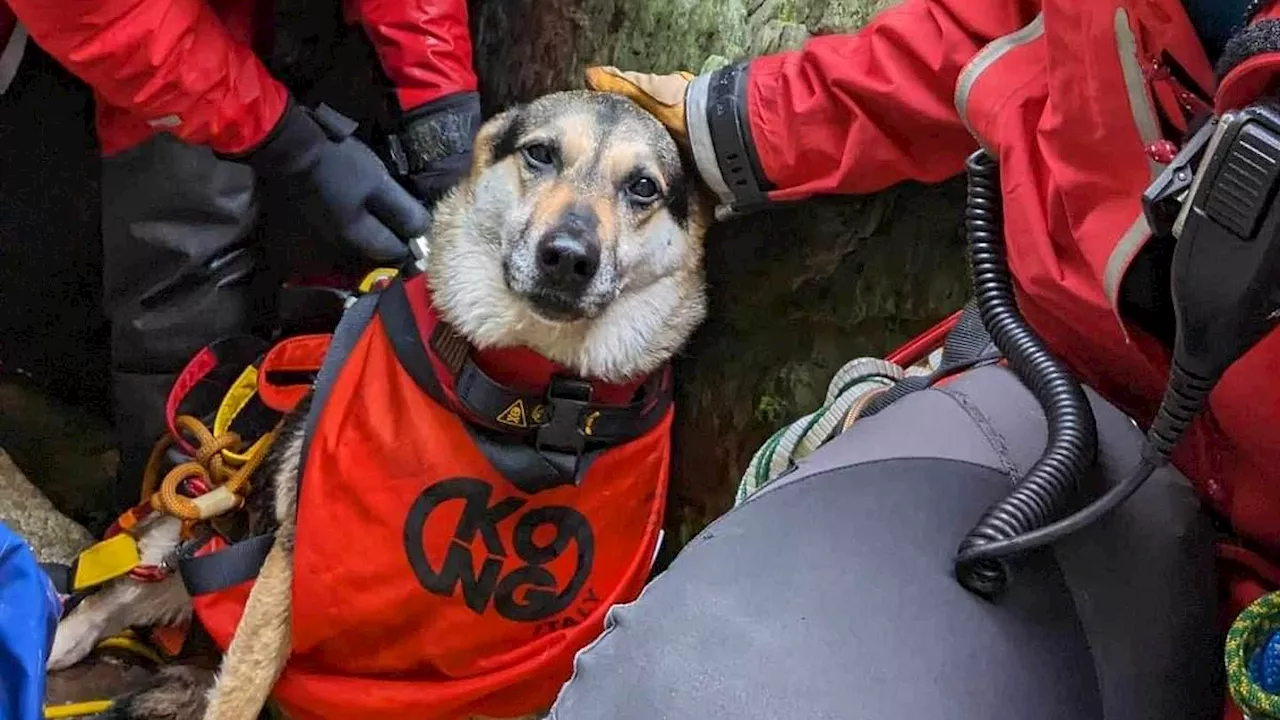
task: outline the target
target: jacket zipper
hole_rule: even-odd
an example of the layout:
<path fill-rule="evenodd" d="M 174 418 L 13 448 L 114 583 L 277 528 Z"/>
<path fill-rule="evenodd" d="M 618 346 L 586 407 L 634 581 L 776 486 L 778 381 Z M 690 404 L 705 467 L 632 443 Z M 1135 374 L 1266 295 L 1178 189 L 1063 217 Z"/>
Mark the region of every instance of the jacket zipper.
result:
<path fill-rule="evenodd" d="M 1145 72 L 1150 82 L 1164 84 L 1171 89 L 1180 106 L 1186 119 L 1190 120 L 1200 113 L 1212 110 L 1213 104 L 1212 98 L 1200 88 L 1166 50 L 1159 55 L 1147 58 Z"/>

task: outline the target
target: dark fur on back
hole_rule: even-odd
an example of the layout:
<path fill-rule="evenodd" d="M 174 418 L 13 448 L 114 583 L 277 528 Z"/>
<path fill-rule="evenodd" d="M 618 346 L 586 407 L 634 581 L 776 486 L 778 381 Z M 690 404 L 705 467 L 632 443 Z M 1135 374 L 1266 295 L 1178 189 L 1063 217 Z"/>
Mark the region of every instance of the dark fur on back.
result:
<path fill-rule="evenodd" d="M 214 674 L 212 670 L 183 665 L 165 667 L 144 687 L 134 692 L 116 699 L 113 706 L 100 716 L 100 720 L 188 720 L 201 717 L 205 710 L 207 691 L 214 683 Z"/>
<path fill-rule="evenodd" d="M 307 419 L 315 393 L 308 392 L 282 421 L 278 431 L 276 440 L 255 477 L 257 481 L 252 486 L 245 502 L 250 519 L 250 532 L 255 535 L 276 532 L 280 526 L 278 518 L 277 497 L 280 490 L 279 483 L 285 473 L 292 475 L 295 486 L 300 484 L 302 459 L 296 456 L 302 443 Z M 288 547 L 292 550 L 292 538 Z"/>

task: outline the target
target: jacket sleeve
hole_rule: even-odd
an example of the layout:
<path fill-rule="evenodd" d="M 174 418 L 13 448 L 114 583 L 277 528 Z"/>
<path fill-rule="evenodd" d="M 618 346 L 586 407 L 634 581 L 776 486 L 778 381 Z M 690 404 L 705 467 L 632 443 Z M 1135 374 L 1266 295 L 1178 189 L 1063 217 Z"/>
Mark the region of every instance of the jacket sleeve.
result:
<path fill-rule="evenodd" d="M 1037 0 L 908 0 L 883 12 L 856 34 L 822 36 L 812 39 L 800 50 L 759 57 L 739 69 L 736 79 L 710 78 L 706 98 L 698 98 L 697 79 L 689 94 L 691 141 L 706 132 L 715 152 L 704 149 L 697 162 L 703 170 L 714 161 L 724 180 L 717 191 L 726 204 L 740 207 L 770 201 L 794 201 L 817 195 L 874 192 L 905 180 L 936 182 L 958 174 L 977 145 L 958 115 L 953 97 L 963 67 L 988 43 L 1032 23 L 1040 7 Z M 694 106 L 707 107 L 707 125 L 695 123 Z M 735 121 L 716 116 L 731 105 Z"/>
<path fill-rule="evenodd" d="M 247 45 L 236 42 L 203 0 L 7 0 L 36 43 L 110 103 L 132 112 L 188 142 L 212 146 L 217 152 L 236 153 L 254 148 L 273 129 L 284 111 L 288 92 L 273 78 Z"/>
<path fill-rule="evenodd" d="M 357 17 L 373 44 L 385 73 L 395 87 L 401 110 L 409 111 L 448 95 L 476 91 L 478 83 L 474 69 L 466 0 L 347 0 L 347 15 Z"/>

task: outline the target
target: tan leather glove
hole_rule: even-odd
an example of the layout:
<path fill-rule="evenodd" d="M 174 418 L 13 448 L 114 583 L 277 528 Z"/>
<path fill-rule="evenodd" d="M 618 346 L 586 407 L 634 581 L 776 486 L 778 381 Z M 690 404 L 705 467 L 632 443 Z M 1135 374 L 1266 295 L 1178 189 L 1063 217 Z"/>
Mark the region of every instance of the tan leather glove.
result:
<path fill-rule="evenodd" d="M 595 66 L 586 69 L 586 86 L 592 90 L 616 93 L 627 97 L 655 116 L 672 134 L 677 141 L 688 146 L 688 138 L 685 107 L 685 98 L 688 85 L 694 77 L 693 73 L 683 71 L 665 75 L 649 74 L 626 71 L 610 66 Z"/>

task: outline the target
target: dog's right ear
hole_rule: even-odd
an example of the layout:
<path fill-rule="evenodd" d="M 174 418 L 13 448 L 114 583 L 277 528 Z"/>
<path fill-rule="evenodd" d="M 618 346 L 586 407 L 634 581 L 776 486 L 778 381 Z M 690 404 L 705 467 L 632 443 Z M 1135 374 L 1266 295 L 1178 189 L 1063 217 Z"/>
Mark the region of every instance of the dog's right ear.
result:
<path fill-rule="evenodd" d="M 472 177 L 476 177 L 485 169 L 497 163 L 516 152 L 518 140 L 523 130 L 524 106 L 514 106 L 494 116 L 484 123 L 478 132 L 473 145 Z"/>

